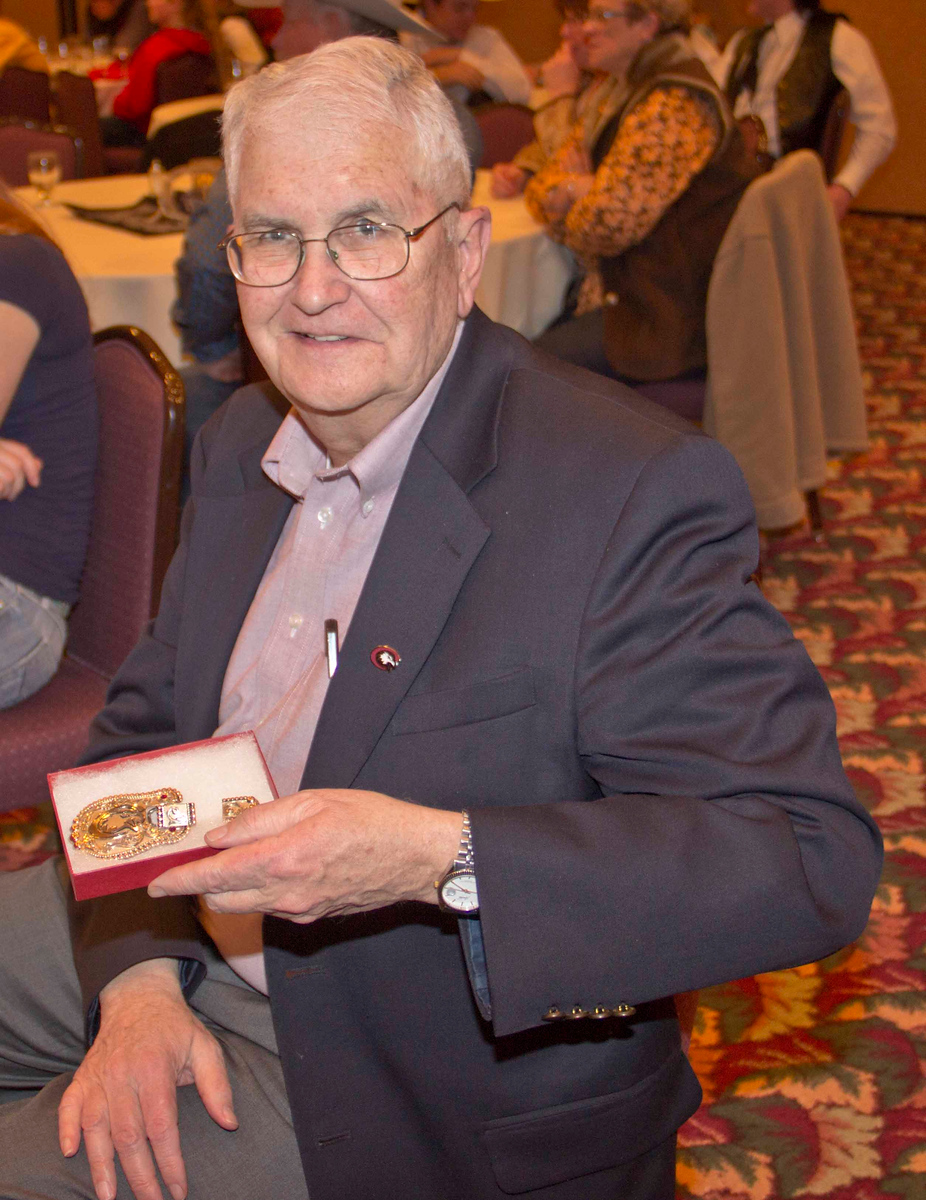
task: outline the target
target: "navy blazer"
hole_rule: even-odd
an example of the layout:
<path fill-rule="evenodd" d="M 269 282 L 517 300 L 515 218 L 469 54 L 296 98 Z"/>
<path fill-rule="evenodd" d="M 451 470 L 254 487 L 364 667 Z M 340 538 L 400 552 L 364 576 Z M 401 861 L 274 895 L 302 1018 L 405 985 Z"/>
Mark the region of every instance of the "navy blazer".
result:
<path fill-rule="evenodd" d="M 751 503 L 736 465 L 718 444 L 622 386 L 551 360 L 476 311 L 410 459 L 345 640 L 308 755 L 302 786 L 358 787 L 472 814 L 491 1015 L 479 1012 L 454 919 L 418 902 L 302 926 L 270 918 L 264 925 L 270 998 L 311 1200 L 494 1200 L 510 1194 L 565 1200 L 670 1198 L 675 1129 L 698 1107 L 700 1090 L 680 1047 L 671 994 L 824 956 L 856 937 L 864 926 L 880 866 L 880 838 L 841 770 L 829 695 L 802 647 L 750 578 L 758 557 Z M 277 393 L 265 384 L 239 392 L 204 429 L 180 548 L 167 578 L 159 617 L 122 668 L 94 728 L 90 759 L 209 737 L 215 729 L 224 668 L 292 501 L 262 475 L 260 459 L 282 416 Z M 132 893 L 79 906 L 77 962 L 89 1004 L 107 980 L 139 958 L 176 953 L 195 984 L 200 937 L 184 903 Z M 632 1018 L 544 1022 L 548 1008 L 635 1006 Z M 383 642 L 400 650 L 401 666 L 388 674 L 373 667 L 369 652 Z"/>

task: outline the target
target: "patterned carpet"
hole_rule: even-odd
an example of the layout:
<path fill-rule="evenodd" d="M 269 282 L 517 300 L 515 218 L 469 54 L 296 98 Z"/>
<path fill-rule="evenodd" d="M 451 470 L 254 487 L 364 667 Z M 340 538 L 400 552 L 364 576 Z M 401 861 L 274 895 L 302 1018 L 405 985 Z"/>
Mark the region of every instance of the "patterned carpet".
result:
<path fill-rule="evenodd" d="M 703 991 L 690 1056 L 706 1093 L 703 1107 L 680 1131 L 679 1200 L 778 1200 L 806 1196 L 830 1200 L 924 1200 L 926 1189 L 926 810 L 923 765 L 926 754 L 926 298 L 926 221 L 854 215 L 846 223 L 845 240 L 859 319 L 860 345 L 867 376 L 872 444 L 869 454 L 833 464 L 825 498 L 825 539 L 791 536 L 769 543 L 762 587 L 791 623 L 828 682 L 837 707 L 843 756 L 854 784 L 879 821 L 887 842 L 886 868 L 867 931 L 859 943 L 820 963 L 740 981 Z M 0 815 L 0 870 L 14 870 L 49 855 L 56 842 L 45 810 Z"/>

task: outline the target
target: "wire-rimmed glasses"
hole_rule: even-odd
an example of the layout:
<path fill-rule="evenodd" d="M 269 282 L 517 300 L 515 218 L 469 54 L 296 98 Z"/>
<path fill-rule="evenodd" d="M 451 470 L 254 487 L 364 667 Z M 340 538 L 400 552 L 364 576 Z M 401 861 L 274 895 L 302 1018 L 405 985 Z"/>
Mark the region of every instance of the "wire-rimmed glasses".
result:
<path fill-rule="evenodd" d="M 297 231 L 283 227 L 240 234 L 231 234 L 218 245 L 225 249 L 230 267 L 236 279 L 248 286 L 261 287 L 283 286 L 294 278 L 304 261 L 306 244 L 317 242 L 325 244 L 329 259 L 349 278 L 360 281 L 382 280 L 402 273 L 410 259 L 410 244 L 453 208 L 460 208 L 455 201 L 425 223 L 411 230 L 392 223 L 366 219 L 333 229 L 324 238 L 302 238 Z"/>

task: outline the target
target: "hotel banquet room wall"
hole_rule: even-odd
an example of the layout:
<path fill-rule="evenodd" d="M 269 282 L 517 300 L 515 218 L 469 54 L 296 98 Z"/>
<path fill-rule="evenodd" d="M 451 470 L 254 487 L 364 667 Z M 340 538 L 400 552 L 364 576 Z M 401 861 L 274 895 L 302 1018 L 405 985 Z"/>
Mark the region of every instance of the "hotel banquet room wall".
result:
<path fill-rule="evenodd" d="M 923 69 L 923 49 L 926 44 L 926 0 L 824 0 L 824 7 L 845 13 L 872 42 L 885 74 L 894 99 L 899 125 L 899 141 L 895 152 L 860 195 L 857 207 L 875 211 L 886 211 L 926 215 L 926 137 L 923 133 L 923 114 L 926 110 L 926 73 Z M 558 20 L 553 0 L 505 0 L 482 5 L 481 19 L 500 27 L 526 61 L 538 61 L 555 45 Z M 693 6 L 710 14 L 718 34 L 723 40 L 736 28 L 749 22 L 746 14 L 747 0 L 693 0 Z"/>

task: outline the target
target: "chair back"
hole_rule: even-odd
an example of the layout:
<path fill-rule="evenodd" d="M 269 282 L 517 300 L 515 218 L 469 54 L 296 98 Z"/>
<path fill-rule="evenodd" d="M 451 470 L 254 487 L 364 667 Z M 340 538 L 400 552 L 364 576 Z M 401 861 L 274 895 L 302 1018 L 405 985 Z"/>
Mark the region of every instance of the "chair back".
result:
<path fill-rule="evenodd" d="M 68 180 L 83 177 L 84 172 L 82 140 L 74 131 L 61 126 L 41 125 L 31 122 L 20 122 L 12 120 L 0 120 L 0 175 L 10 187 L 28 186 L 27 156 L 30 152 L 38 150 L 53 150 L 57 152 L 61 165 L 61 179 Z"/>
<path fill-rule="evenodd" d="M 211 56 L 190 52 L 158 64 L 156 71 L 155 89 L 157 105 L 193 97 L 212 94 L 220 91 L 217 69 Z"/>
<path fill-rule="evenodd" d="M 77 132 L 83 142 L 84 156 L 84 174 L 90 178 L 105 175 L 104 156 L 94 86 L 91 79 L 62 70 L 56 77 L 56 108 L 58 121 L 63 125 Z"/>
<path fill-rule="evenodd" d="M 110 678 L 134 645 L 147 622 L 157 611 L 163 578 L 177 542 L 183 439 L 184 395 L 182 381 L 152 339 L 134 327 L 112 327 L 94 335 L 100 436 L 93 519 L 79 600 L 70 618 L 68 657 Z"/>
<path fill-rule="evenodd" d="M 146 142 L 142 157 L 141 170 L 146 170 L 154 159 L 159 159 L 166 170 L 172 170 L 187 163 L 196 158 L 221 158 L 221 110 L 214 109 L 198 113 L 163 126 Z"/>
<path fill-rule="evenodd" d="M 854 452 L 867 448 L 865 403 L 849 287 L 838 229 L 817 153 L 802 149 L 781 159 L 772 171 L 752 181 L 742 197 L 715 258 L 707 297 L 708 388 L 702 427 L 728 448 L 740 464 L 753 499 L 760 527 L 779 530 L 805 518 L 805 493 L 826 483 L 826 452 Z"/>
<path fill-rule="evenodd" d="M 0 117 L 12 117 L 46 125 L 50 120 L 50 90 L 49 77 L 46 72 L 30 70 L 19 66 L 7 66 L 0 74 Z"/>
<path fill-rule="evenodd" d="M 490 103 L 474 109 L 474 115 L 483 139 L 482 168 L 489 168 L 500 162 L 510 162 L 519 151 L 534 140 L 533 112 L 526 106 L 510 103 Z"/>
<path fill-rule="evenodd" d="M 837 170 L 840 151 L 850 110 L 850 98 L 847 90 L 843 87 L 833 99 L 825 123 L 818 151 L 823 162 L 827 183 L 832 182 Z"/>

